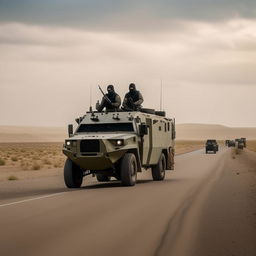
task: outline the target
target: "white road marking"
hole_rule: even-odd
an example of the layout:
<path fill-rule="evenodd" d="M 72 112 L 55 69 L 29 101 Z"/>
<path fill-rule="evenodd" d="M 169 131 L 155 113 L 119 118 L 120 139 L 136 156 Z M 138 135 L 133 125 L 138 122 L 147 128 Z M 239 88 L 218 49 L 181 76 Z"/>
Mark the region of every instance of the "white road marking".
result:
<path fill-rule="evenodd" d="M 44 196 L 32 198 L 19 201 L 8 203 L 4 204 L 0 204 L 0 207 L 3 207 L 13 205 L 27 202 L 37 200 L 51 197 L 60 195 L 68 192 L 59 192 L 61 193 L 56 193 Z"/>

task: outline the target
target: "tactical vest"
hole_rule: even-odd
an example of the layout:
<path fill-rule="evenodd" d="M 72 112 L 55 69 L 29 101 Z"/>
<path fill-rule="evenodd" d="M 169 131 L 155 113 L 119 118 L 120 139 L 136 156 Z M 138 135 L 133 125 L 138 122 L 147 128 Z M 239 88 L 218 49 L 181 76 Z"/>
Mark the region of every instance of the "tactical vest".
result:
<path fill-rule="evenodd" d="M 114 103 L 116 102 L 116 98 L 117 94 L 115 92 L 110 94 L 108 92 L 106 95 L 111 102 Z"/>
<path fill-rule="evenodd" d="M 131 94 L 129 91 L 127 94 L 127 98 L 131 98 L 133 101 L 134 102 L 138 101 L 140 99 L 139 96 L 139 91 L 135 90 L 137 91 L 133 91 L 135 92 Z"/>
<path fill-rule="evenodd" d="M 115 92 L 110 94 L 108 92 L 106 95 L 108 98 L 112 103 L 116 103 L 116 98 L 117 94 Z M 105 101 L 106 107 L 108 110 L 113 109 L 114 109 L 114 107 L 106 101 L 106 103 Z"/>

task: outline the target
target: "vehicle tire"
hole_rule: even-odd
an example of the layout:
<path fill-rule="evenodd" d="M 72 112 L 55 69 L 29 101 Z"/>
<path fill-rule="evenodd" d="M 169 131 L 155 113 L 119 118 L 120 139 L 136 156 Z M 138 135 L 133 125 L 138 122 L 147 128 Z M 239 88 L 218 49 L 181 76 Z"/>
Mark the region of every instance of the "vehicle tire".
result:
<path fill-rule="evenodd" d="M 123 157 L 121 161 L 121 166 L 120 164 L 121 170 L 120 172 L 121 176 L 121 182 L 123 186 L 134 186 L 136 182 L 137 178 L 137 163 L 135 155 L 132 153 L 126 153 Z"/>
<path fill-rule="evenodd" d="M 96 177 L 99 182 L 107 182 L 111 180 L 111 177 L 108 176 L 104 174 L 96 174 Z"/>
<path fill-rule="evenodd" d="M 166 163 L 165 155 L 162 153 L 160 157 L 159 161 L 157 165 L 152 167 L 152 174 L 153 180 L 160 181 L 160 180 L 164 180 L 165 177 Z"/>
<path fill-rule="evenodd" d="M 208 154 L 208 151 L 206 149 L 206 154 Z"/>
<path fill-rule="evenodd" d="M 65 163 L 64 170 L 64 179 L 65 183 L 68 188 L 77 188 L 81 187 L 81 186 L 83 179 L 83 173 L 79 167 L 68 158 Z"/>

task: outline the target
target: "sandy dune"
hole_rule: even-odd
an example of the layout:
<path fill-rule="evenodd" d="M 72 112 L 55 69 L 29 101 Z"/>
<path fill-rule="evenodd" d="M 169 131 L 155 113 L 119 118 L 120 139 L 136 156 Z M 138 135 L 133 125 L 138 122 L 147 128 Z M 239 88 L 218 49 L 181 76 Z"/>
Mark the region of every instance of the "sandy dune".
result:
<path fill-rule="evenodd" d="M 176 127 L 178 140 L 204 140 L 209 138 L 213 138 L 222 140 L 227 139 L 231 139 L 239 137 L 245 137 L 248 139 L 256 139 L 256 127 L 250 128 L 236 128 L 219 125 L 197 124 L 177 124 Z M 8 126 L 0 126 L 0 142 L 62 142 L 67 135 L 67 127 L 30 127 Z"/>
<path fill-rule="evenodd" d="M 245 137 L 249 140 L 255 140 L 256 138 L 256 127 L 249 128 L 247 127 L 238 127 L 240 128 L 233 127 L 229 127 L 220 125 L 198 124 L 179 124 L 176 126 L 177 132 L 177 139 L 186 140 L 204 140 L 210 138 L 218 139 L 219 140 L 232 139 L 236 138 Z"/>
<path fill-rule="evenodd" d="M 67 131 L 66 127 L 39 127 L 7 126 L 0 126 L 0 142 L 62 142 L 67 135 Z"/>

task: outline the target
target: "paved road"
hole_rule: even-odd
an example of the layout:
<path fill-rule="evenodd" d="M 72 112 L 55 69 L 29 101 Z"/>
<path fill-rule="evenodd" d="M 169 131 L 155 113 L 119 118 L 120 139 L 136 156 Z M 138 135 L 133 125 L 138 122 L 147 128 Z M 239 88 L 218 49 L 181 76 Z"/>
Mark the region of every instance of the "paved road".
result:
<path fill-rule="evenodd" d="M 222 175 L 226 159 L 230 157 L 230 151 L 222 148 L 218 154 L 205 154 L 203 150 L 196 151 L 176 157 L 175 171 L 168 171 L 164 181 L 152 181 L 150 170 L 139 174 L 137 186 L 131 187 L 121 187 L 118 182 L 102 183 L 96 182 L 95 178 L 86 178 L 83 189 L 69 190 L 64 187 L 62 175 L 34 180 L 18 181 L 11 183 L 3 183 L 0 189 L 0 255 L 38 256 L 45 255 L 152 255 L 191 255 L 199 223 L 201 209 L 212 187 Z"/>

